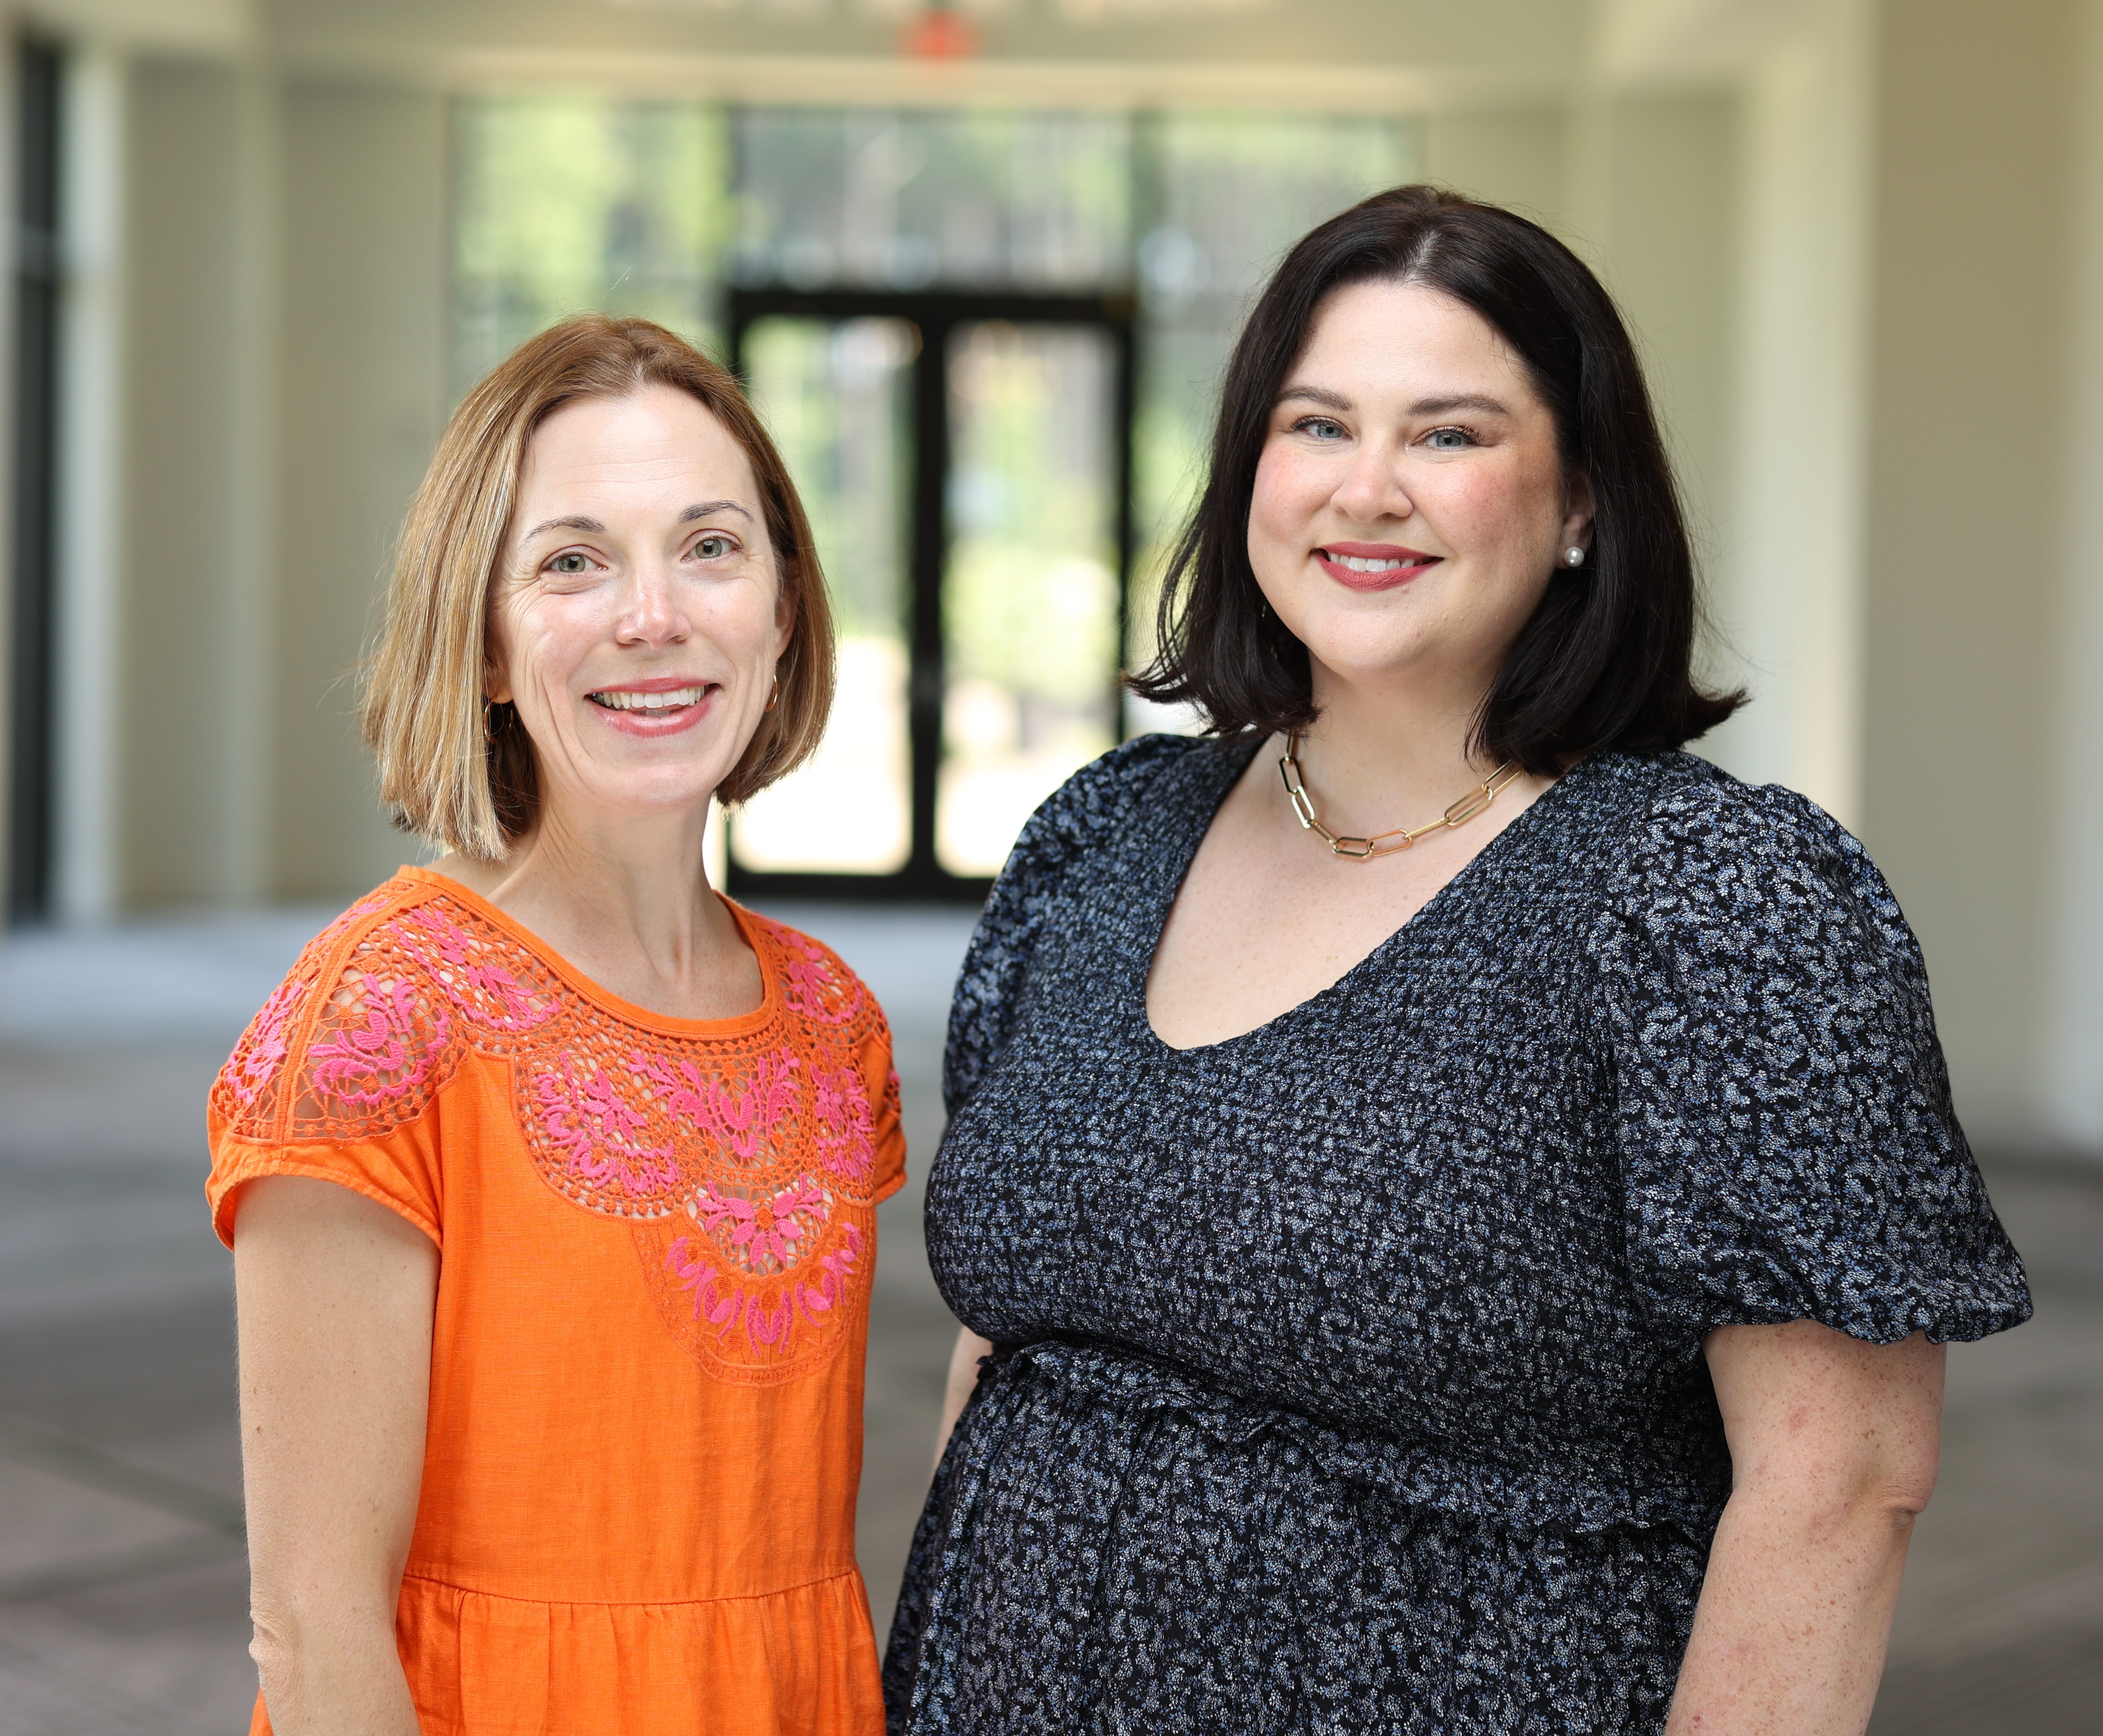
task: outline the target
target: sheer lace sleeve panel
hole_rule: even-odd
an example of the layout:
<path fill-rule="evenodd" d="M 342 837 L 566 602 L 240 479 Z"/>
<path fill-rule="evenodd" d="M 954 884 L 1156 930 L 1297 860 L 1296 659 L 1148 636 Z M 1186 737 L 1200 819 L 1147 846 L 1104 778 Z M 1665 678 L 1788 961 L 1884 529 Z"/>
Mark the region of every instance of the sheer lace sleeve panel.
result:
<path fill-rule="evenodd" d="M 971 939 L 953 999 L 945 1046 L 944 1090 L 952 1115 L 973 1091 L 1003 1046 L 1015 1017 L 1016 993 L 1026 975 L 1039 937 L 1060 900 L 1062 883 L 1068 869 L 1137 808 L 1148 784 L 1162 770 L 1212 745 L 1181 736 L 1156 735 L 1132 739 L 1079 771 L 1043 804 L 1026 823 L 997 881 Z"/>
<path fill-rule="evenodd" d="M 242 1182 L 264 1174 L 299 1174 L 338 1181 L 379 1201 L 439 1238 L 435 1154 L 421 1139 L 390 1152 L 396 1134 L 420 1120 L 456 1068 L 462 1042 L 460 998 L 488 992 L 470 957 L 449 958 L 420 904 L 429 892 L 399 879 L 353 906 L 311 942 L 242 1037 L 215 1084 L 209 1105 L 215 1161 L 211 1191 L 220 1233 L 231 1241 L 233 1192 Z"/>

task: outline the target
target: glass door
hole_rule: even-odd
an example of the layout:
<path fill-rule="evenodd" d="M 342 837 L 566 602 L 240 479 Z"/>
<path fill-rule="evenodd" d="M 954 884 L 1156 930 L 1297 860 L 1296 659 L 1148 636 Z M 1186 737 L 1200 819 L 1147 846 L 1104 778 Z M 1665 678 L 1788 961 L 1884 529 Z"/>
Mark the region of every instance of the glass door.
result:
<path fill-rule="evenodd" d="M 1119 587 L 1114 412 L 1115 345 L 1103 328 L 986 320 L 954 326 L 948 344 L 949 535 L 942 589 L 945 685 L 935 828 L 936 859 L 946 874 L 976 879 L 996 875 L 1029 814 L 1072 773 L 1117 742 Z"/>
<path fill-rule="evenodd" d="M 816 758 L 730 817 L 731 890 L 778 895 L 981 897 L 1030 812 L 1073 772 L 1119 739 L 1118 665 L 1128 556 L 1132 340 L 1128 308 L 1097 298 L 768 290 L 733 292 L 732 351 L 810 510 L 838 618 L 841 683 L 829 731 Z"/>
<path fill-rule="evenodd" d="M 745 335 L 744 361 L 748 389 L 780 449 L 809 515 L 834 606 L 838 677 L 831 726 L 814 759 L 749 802 L 731 819 L 730 849 L 737 867 L 755 873 L 894 875 L 905 868 L 912 846 L 910 757 L 908 731 L 910 374 L 920 335 L 910 322 L 877 317 L 830 321 L 776 316 L 755 322 Z"/>

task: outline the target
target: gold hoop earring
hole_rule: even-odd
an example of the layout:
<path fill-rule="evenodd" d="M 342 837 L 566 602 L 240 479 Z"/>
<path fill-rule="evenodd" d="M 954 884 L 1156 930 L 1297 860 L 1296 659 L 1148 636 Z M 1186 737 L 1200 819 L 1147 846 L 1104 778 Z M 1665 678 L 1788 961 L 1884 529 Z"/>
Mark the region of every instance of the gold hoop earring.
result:
<path fill-rule="evenodd" d="M 486 743 L 492 746 L 496 744 L 500 735 L 508 731 L 512 720 L 512 708 L 506 703 L 485 699 L 482 717 L 482 731 Z M 507 713 L 500 729 L 492 727 L 492 721 L 500 708 Z"/>
<path fill-rule="evenodd" d="M 773 679 L 769 699 L 763 708 L 763 713 L 771 713 L 776 710 L 780 694 L 780 679 L 777 674 Z"/>

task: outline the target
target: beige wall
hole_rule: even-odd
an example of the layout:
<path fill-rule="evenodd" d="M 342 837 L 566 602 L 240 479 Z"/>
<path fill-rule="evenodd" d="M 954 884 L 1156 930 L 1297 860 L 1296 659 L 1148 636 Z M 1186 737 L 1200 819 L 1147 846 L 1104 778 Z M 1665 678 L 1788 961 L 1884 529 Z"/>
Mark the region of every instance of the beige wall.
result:
<path fill-rule="evenodd" d="M 1420 131 L 1425 178 L 1478 198 L 1506 204 L 1546 226 L 1558 227 L 1567 214 L 1570 118 L 1560 103 L 1551 106 L 1488 111 L 1434 113 L 1425 118 Z"/>
<path fill-rule="evenodd" d="M 236 459 L 240 443 L 232 391 L 246 335 L 236 328 L 238 247 L 236 75 L 222 64 L 145 60 L 131 67 L 127 153 L 131 212 L 127 295 L 126 493 L 121 569 L 120 726 L 127 748 L 119 762 L 121 895 L 127 905 L 214 902 L 229 895 L 225 843 L 237 819 L 225 752 L 237 721 L 233 698 L 247 678 L 234 665 Z"/>
<path fill-rule="evenodd" d="M 2077 92 L 2075 8 L 2061 0 L 1896 0 L 1887 7 L 1878 58 L 1861 829 L 1923 939 L 1960 1108 L 1977 1126 L 2012 1140 L 2041 1138 L 2051 958 L 2057 924 L 2051 874 L 2060 803 L 2054 779 L 2058 638 L 2064 628 L 2062 464 L 2068 424 L 2070 146 Z"/>
<path fill-rule="evenodd" d="M 1687 93 L 1635 92 L 1608 100 L 1580 128 L 1579 193 L 1572 202 L 1572 236 L 1620 301 L 1632 326 L 1674 456 L 1699 557 L 1705 571 L 1714 571 L 1732 506 L 1734 407 L 1732 374 L 1740 108 L 1731 91 Z"/>
<path fill-rule="evenodd" d="M 380 819 L 354 721 L 354 664 L 371 626 L 398 522 L 429 458 L 446 414 L 445 103 L 436 95 L 322 83 L 293 85 L 284 103 L 282 331 L 278 412 L 281 442 L 273 704 L 272 890 L 279 898 L 345 897 L 381 879 L 416 849 Z"/>

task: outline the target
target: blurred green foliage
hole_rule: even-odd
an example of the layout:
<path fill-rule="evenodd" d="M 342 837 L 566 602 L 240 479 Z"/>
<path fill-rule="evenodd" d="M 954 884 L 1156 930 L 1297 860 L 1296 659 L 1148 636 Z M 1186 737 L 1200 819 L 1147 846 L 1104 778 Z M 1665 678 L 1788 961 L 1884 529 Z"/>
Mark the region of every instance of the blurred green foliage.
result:
<path fill-rule="evenodd" d="M 732 211 L 727 120 L 721 110 L 702 104 L 650 102 L 586 95 L 534 93 L 464 99 L 455 109 L 453 379 L 461 392 L 525 339 L 567 315 L 586 309 L 647 317 L 705 344 L 715 340 L 714 304 Z"/>

